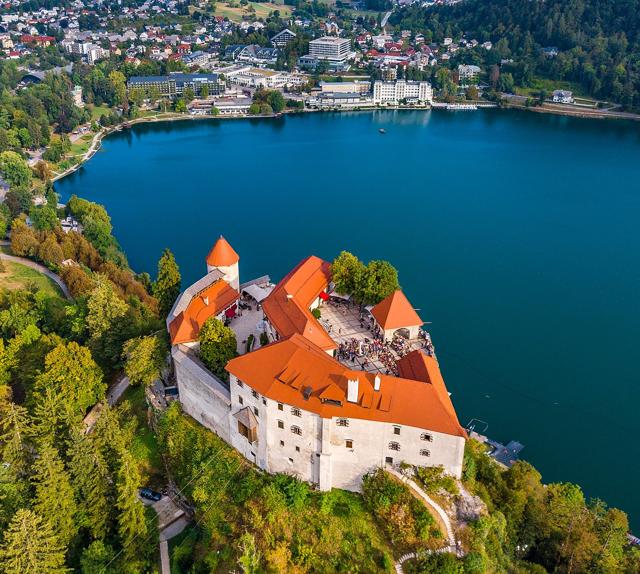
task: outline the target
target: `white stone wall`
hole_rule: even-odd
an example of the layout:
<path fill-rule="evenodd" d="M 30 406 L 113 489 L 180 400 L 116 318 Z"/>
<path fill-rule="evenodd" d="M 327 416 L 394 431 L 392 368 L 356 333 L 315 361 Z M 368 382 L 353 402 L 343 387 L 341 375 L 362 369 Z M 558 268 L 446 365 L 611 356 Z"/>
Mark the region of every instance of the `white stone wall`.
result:
<path fill-rule="evenodd" d="M 385 464 L 389 456 L 394 464 L 407 463 L 420 466 L 443 466 L 446 472 L 458 478 L 461 474 L 465 442 L 463 438 L 418 428 L 360 419 L 346 419 L 349 426 L 340 426 L 337 418 L 323 419 L 316 414 L 300 408 L 300 417 L 294 414 L 291 406 L 260 396 L 254 396 L 251 387 L 243 383 L 241 387 L 233 374 L 230 383 L 231 401 L 230 428 L 231 444 L 248 459 L 270 473 L 283 472 L 317 485 L 324 491 L 334 487 L 358 492 L 361 488 L 362 477 L 370 471 Z M 231 415 L 248 406 L 257 410 L 258 428 L 258 441 L 252 444 L 237 431 L 237 419 Z M 399 443 L 400 451 L 389 448 L 391 442 Z M 292 432 L 292 425 L 302 430 L 301 436 Z M 424 433 L 431 437 L 431 441 L 421 439 Z M 421 455 L 422 450 L 430 451 L 428 456 Z M 347 447 L 347 439 L 352 441 L 352 447 Z M 283 428 L 278 425 L 281 420 Z"/>
<path fill-rule="evenodd" d="M 184 411 L 206 427 L 214 432 L 226 441 L 230 443 L 229 423 L 230 395 L 229 390 L 210 373 L 202 364 L 187 353 L 187 348 L 181 345 L 172 347 L 172 353 L 180 401 Z"/>

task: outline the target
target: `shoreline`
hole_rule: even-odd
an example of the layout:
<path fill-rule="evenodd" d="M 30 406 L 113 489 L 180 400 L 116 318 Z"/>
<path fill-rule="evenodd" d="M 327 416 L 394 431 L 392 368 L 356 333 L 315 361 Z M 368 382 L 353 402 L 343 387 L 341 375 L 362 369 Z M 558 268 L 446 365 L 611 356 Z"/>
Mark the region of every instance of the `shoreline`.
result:
<path fill-rule="evenodd" d="M 267 119 L 279 118 L 288 115 L 312 113 L 328 113 L 387 111 L 430 111 L 437 108 L 430 107 L 412 108 L 393 106 L 386 107 L 373 107 L 349 109 L 311 109 L 284 111 L 278 114 L 262 115 L 231 115 L 223 116 L 179 114 L 170 112 L 165 116 L 160 115 L 136 118 L 113 127 L 103 128 L 95 134 L 87 151 L 78 163 L 51 178 L 52 183 L 58 181 L 78 170 L 100 150 L 102 140 L 113 133 L 122 131 L 134 125 L 144 123 L 158 123 L 180 121 L 226 120 Z M 620 112 L 615 115 L 609 112 L 595 110 L 591 111 L 567 108 L 566 109 L 536 106 L 522 106 L 507 102 L 502 105 L 483 106 L 477 109 L 516 110 L 586 119 L 605 120 L 617 120 L 640 121 L 640 114 Z"/>

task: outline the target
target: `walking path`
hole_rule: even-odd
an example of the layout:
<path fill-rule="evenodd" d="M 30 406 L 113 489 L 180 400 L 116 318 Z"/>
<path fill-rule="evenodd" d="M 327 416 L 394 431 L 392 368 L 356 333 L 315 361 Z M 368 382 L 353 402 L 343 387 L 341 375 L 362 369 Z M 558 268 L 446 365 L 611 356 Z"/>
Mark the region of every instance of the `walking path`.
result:
<path fill-rule="evenodd" d="M 414 495 L 422 501 L 429 510 L 436 520 L 441 529 L 446 535 L 448 545 L 435 551 L 437 553 L 451 552 L 460 558 L 463 554 L 458 548 L 455 538 L 452 525 L 448 516 L 441 506 L 436 502 L 421 488 L 411 479 L 391 467 L 387 466 L 385 470 L 394 477 L 409 487 Z M 397 574 L 403 574 L 402 564 L 407 560 L 416 558 L 416 553 L 411 553 L 403 555 L 396 563 L 395 568 Z M 426 550 L 423 552 L 428 554 L 434 551 Z"/>
<path fill-rule="evenodd" d="M 31 268 L 45 275 L 53 281 L 54 281 L 68 300 L 74 300 L 66 285 L 60 277 L 44 266 L 26 258 L 16 256 L 3 253 L 0 253 L 0 259 L 16 263 L 18 263 Z M 1 245 L 6 245 L 9 243 L 2 241 Z"/>

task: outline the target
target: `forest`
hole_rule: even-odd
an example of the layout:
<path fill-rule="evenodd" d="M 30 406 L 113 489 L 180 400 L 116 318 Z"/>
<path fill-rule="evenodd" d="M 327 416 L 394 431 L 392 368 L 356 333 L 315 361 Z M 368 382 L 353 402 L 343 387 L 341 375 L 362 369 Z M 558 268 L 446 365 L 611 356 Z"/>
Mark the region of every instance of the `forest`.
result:
<path fill-rule="evenodd" d="M 489 41 L 493 43 L 493 49 L 462 54 L 469 59 L 464 63 L 481 64 L 488 70 L 493 66 L 506 66 L 518 86 L 529 87 L 536 77 L 573 82 L 586 94 L 599 99 L 620 104 L 627 110 L 640 110 L 640 0 L 536 0 L 525 2 L 514 0 L 467 0 L 451 6 L 426 9 L 416 5 L 399 10 L 392 15 L 390 22 L 400 28 L 423 32 L 427 41 L 441 42 L 446 37 L 458 39 L 464 34 L 481 42 Z M 558 48 L 558 55 L 552 56 L 544 52 L 543 48 Z"/>

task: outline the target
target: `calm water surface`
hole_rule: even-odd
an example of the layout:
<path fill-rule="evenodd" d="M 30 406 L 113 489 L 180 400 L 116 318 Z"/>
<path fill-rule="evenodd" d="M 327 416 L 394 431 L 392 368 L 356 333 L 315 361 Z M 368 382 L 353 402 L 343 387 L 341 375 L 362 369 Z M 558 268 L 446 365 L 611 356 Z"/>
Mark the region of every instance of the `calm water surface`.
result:
<path fill-rule="evenodd" d="M 580 482 L 589 496 L 601 497 L 629 512 L 635 530 L 640 530 L 639 368 L 640 320 L 640 125 L 509 112 L 448 113 L 440 111 L 306 115 L 273 120 L 186 122 L 139 126 L 106 139 L 102 150 L 84 168 L 56 185 L 65 200 L 72 193 L 107 205 L 116 233 L 134 269 L 153 272 L 163 247 L 172 248 L 181 267 L 185 286 L 205 273 L 204 257 L 222 232 L 241 256 L 241 275 L 245 280 L 266 273 L 277 280 L 304 256 L 314 254 L 330 260 L 343 248 L 365 259 L 389 258 L 399 270 L 402 287 L 430 326 L 445 378 L 463 424 L 475 417 L 489 423 L 488 435 L 500 440 L 516 439 L 527 445 L 523 455 L 540 469 L 546 481 Z"/>

